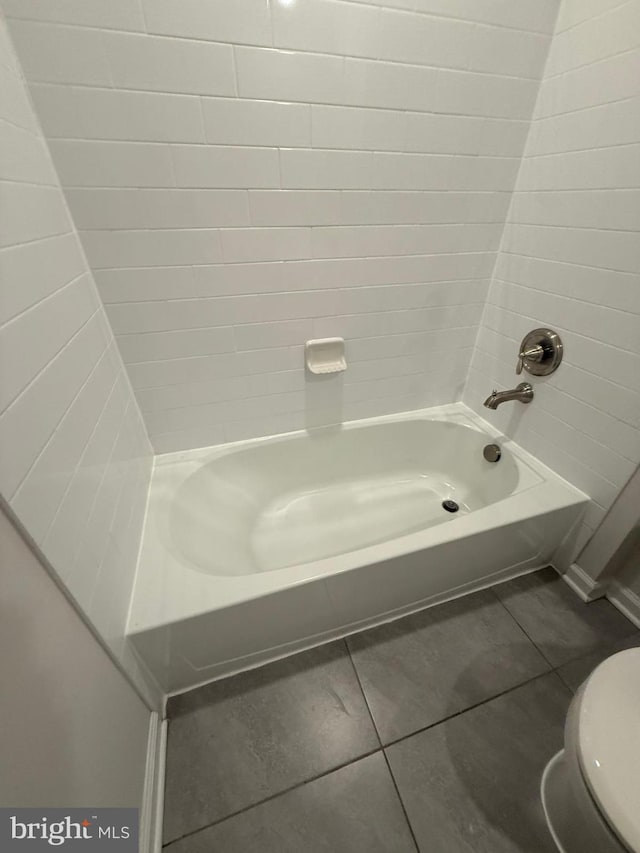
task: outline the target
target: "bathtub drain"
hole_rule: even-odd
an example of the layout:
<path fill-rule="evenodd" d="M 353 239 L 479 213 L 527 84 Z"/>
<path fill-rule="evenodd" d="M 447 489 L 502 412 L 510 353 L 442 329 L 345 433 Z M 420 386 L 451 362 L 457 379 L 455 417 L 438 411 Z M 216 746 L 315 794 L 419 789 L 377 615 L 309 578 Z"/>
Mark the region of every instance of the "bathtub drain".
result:
<path fill-rule="evenodd" d="M 454 501 L 450 499 L 447 499 L 442 502 L 442 507 L 448 512 L 453 513 L 459 511 L 459 505 Z"/>

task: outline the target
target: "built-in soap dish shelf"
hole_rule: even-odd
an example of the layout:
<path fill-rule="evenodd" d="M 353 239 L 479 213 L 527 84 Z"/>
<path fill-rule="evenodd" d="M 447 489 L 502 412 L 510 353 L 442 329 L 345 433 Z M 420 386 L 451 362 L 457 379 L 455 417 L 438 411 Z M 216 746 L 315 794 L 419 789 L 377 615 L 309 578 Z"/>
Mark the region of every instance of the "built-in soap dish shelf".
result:
<path fill-rule="evenodd" d="M 343 338 L 326 338 L 307 341 L 305 345 L 305 361 L 307 369 L 312 373 L 318 375 L 338 373 L 346 370 L 345 343 Z"/>

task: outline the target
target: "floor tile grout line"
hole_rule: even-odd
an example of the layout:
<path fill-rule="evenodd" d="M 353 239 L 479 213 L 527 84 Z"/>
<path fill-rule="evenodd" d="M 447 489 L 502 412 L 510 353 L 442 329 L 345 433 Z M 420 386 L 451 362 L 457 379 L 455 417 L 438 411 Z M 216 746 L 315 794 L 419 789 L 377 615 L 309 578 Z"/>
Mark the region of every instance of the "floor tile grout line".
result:
<path fill-rule="evenodd" d="M 366 692 L 364 688 L 354 660 L 351 651 L 348 641 L 348 637 L 344 637 L 343 640 L 351 666 L 355 675 L 356 680 L 363 698 L 377 738 L 381 749 L 384 747 L 381 734 L 378 729 Z"/>
<path fill-rule="evenodd" d="M 516 617 L 498 595 L 495 591 L 495 586 L 500 586 L 503 584 L 498 584 L 488 588 L 502 606 L 543 658 L 550 666 L 550 671 L 556 672 L 562 667 L 607 648 L 611 646 L 609 642 L 595 645 L 583 650 L 574 656 L 558 664 L 556 664 L 549 659 L 542 649 L 532 638 Z M 534 575 L 545 569 L 530 573 Z M 593 602 L 582 602 L 586 605 Z M 633 636 L 634 630 L 629 635 L 629 637 Z M 557 575 L 558 579 L 562 576 Z M 547 567 L 553 569 L 553 566 Z M 503 583 L 509 583 L 509 580 Z M 636 629 L 639 634 L 640 630 Z"/>
<path fill-rule="evenodd" d="M 561 673 L 560 668 L 556 668 L 558 669 L 553 670 L 558 677 L 561 681 L 564 686 L 568 689 L 572 696 L 574 696 L 576 692 L 572 686 L 567 682 Z"/>
<path fill-rule="evenodd" d="M 403 799 L 384 747 L 381 751 L 393 785 L 397 795 L 402 811 L 415 847 L 416 853 L 420 853 L 420 849 Z"/>
<path fill-rule="evenodd" d="M 257 807 L 290 793 L 299 788 L 323 778 L 384 750 L 379 746 L 333 767 L 317 775 L 309 777 L 271 795 L 263 799 L 250 804 L 225 816 L 184 834 L 162 845 L 163 850 L 173 844 L 195 835 L 203 831 L 219 825 L 230 819 L 243 814 Z"/>
<path fill-rule="evenodd" d="M 364 688 L 348 641 L 348 636 L 343 639 L 351 665 L 371 719 L 378 739 L 381 745 L 381 752 L 400 805 L 402 812 L 417 853 L 421 852 L 401 794 L 394 776 L 382 741 L 382 737 L 378 729 L 366 692 Z"/>
<path fill-rule="evenodd" d="M 532 638 L 519 621 L 496 592 L 494 587 L 488 588 L 495 598 L 533 646 L 553 671 L 556 667 L 548 658 L 544 652 Z"/>
<path fill-rule="evenodd" d="M 415 735 L 423 733 L 440 725 L 478 708 L 519 689 L 535 681 L 550 675 L 556 671 L 551 669 L 530 678 L 529 678 L 518 684 L 501 691 L 490 697 L 482 700 L 467 707 L 409 733 L 401 736 L 383 744 L 382 749 L 385 750 L 402 742 L 409 739 Z"/>

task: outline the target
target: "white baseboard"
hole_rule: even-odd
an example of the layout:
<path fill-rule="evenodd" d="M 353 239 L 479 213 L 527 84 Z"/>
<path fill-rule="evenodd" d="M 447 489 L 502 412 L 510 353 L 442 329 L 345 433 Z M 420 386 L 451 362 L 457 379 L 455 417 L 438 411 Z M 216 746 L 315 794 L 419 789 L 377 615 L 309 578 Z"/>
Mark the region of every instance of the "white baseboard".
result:
<path fill-rule="evenodd" d="M 607 597 L 611 603 L 637 627 L 640 629 L 640 596 L 618 581 L 613 581 L 610 586 L 607 592 Z"/>
<path fill-rule="evenodd" d="M 584 602 L 589 602 L 602 597 L 607 593 L 608 588 L 608 584 L 596 581 L 592 578 L 576 563 L 572 563 L 566 572 L 560 574 L 563 579 L 578 595 Z"/>
<path fill-rule="evenodd" d="M 160 720 L 159 713 L 152 712 L 150 716 L 149 732 L 143 798 L 140 819 L 140 853 L 160 853 L 162 845 L 162 836 L 166 751 L 167 721 Z"/>

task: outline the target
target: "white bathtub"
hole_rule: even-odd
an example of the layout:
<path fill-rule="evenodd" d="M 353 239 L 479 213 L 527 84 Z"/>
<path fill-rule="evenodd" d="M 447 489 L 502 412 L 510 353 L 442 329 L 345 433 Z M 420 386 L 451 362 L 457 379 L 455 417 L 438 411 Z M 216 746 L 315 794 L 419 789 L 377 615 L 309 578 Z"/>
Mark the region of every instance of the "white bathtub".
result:
<path fill-rule="evenodd" d="M 129 636 L 139 654 L 168 692 L 177 691 L 548 564 L 584 511 L 588 498 L 499 434 L 460 403 L 433 409 L 345 424 L 338 427 L 157 456 L 129 624 Z M 491 441 L 500 444 L 503 455 L 498 463 L 486 462 L 481 451 Z M 441 503 L 452 498 L 460 507 L 456 513 L 445 512 Z"/>

